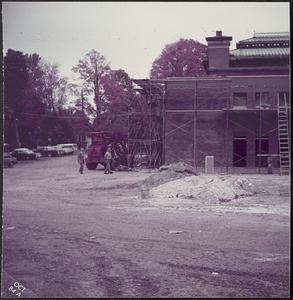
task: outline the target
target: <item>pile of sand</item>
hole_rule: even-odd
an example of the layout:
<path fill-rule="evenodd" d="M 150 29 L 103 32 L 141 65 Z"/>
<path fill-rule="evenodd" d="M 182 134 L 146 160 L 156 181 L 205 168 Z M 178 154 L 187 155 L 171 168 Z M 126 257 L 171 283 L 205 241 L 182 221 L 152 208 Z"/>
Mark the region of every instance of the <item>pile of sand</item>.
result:
<path fill-rule="evenodd" d="M 256 193 L 254 186 L 246 177 L 239 176 L 200 175 L 202 176 L 190 176 L 168 182 L 152 188 L 149 191 L 149 198 L 155 198 L 162 199 L 162 201 L 169 201 L 173 198 L 181 198 L 192 200 L 200 200 L 206 203 L 227 202 L 237 198 L 251 196 Z"/>
<path fill-rule="evenodd" d="M 193 175 L 197 175 L 194 167 L 182 162 L 177 162 L 179 163 L 175 163 L 165 166 L 161 166 L 158 171 L 154 174 L 153 174 L 141 182 L 140 183 L 141 186 L 146 189 L 149 189 L 171 181 Z"/>

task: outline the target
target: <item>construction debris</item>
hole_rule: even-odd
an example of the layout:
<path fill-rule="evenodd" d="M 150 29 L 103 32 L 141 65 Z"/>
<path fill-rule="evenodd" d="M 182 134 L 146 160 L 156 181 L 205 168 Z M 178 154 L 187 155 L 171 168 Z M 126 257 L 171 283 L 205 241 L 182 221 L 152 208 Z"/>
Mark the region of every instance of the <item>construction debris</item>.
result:
<path fill-rule="evenodd" d="M 160 167 L 159 170 L 161 172 L 167 171 L 172 172 L 190 174 L 197 175 L 196 169 L 193 167 L 183 162 L 176 162 L 178 163 L 173 163 L 169 165 L 164 166 L 166 165 Z"/>
<path fill-rule="evenodd" d="M 173 198 L 193 200 L 200 200 L 206 203 L 228 202 L 234 199 L 255 195 L 256 193 L 255 189 L 251 182 L 249 182 L 247 178 L 243 177 L 228 176 L 206 175 L 199 176 L 190 176 L 171 181 L 152 188 L 150 190 L 150 197 L 159 199 L 163 202 L 168 202 Z"/>
<path fill-rule="evenodd" d="M 179 163 L 175 163 L 165 166 L 161 166 L 158 171 L 157 173 L 153 174 L 140 183 L 140 185 L 142 185 L 146 188 L 150 188 L 158 186 L 164 183 L 165 183 L 188 176 L 197 175 L 195 171 L 195 168 L 187 164 L 182 162 L 177 162 Z"/>
<path fill-rule="evenodd" d="M 119 165 L 116 169 L 116 171 L 132 171 L 134 170 L 128 167 L 123 165 Z"/>

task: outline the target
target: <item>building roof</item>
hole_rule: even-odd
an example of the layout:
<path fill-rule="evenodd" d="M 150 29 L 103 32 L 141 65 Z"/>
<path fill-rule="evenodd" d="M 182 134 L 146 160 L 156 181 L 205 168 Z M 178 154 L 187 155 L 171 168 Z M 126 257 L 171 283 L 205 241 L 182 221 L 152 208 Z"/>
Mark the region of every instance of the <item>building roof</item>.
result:
<path fill-rule="evenodd" d="M 265 57 L 269 58 L 274 57 L 289 57 L 290 53 L 289 43 L 290 39 L 290 35 L 289 32 L 269 32 L 265 33 L 254 33 L 254 37 L 240 41 L 236 45 L 236 49 L 230 51 L 230 57 L 233 59 L 253 57 L 259 58 L 260 57 L 265 58 Z"/>
<path fill-rule="evenodd" d="M 276 47 L 274 48 L 243 48 L 235 49 L 230 51 L 230 56 L 233 57 L 239 58 L 240 57 L 277 57 L 275 56 L 282 57 L 288 57 L 290 54 L 290 48 L 288 47 Z"/>
<path fill-rule="evenodd" d="M 240 44 L 242 43 L 267 42 L 272 42 L 289 41 L 290 39 L 290 33 L 288 32 L 269 32 L 265 33 L 254 33 L 254 36 L 251 38 L 243 40 L 239 42 Z"/>

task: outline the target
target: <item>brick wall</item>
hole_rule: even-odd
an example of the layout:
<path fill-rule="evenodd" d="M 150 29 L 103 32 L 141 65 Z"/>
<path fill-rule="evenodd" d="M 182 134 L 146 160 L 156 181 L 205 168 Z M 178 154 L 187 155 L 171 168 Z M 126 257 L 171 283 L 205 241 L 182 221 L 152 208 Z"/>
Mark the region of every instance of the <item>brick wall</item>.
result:
<path fill-rule="evenodd" d="M 176 161 L 183 161 L 203 167 L 206 155 L 213 155 L 215 159 L 215 167 L 233 166 L 233 137 L 241 136 L 247 138 L 247 167 L 256 168 L 256 151 L 255 147 L 256 139 L 259 135 L 259 125 L 263 135 L 269 138 L 269 154 L 278 154 L 278 144 L 277 94 L 281 91 L 289 91 L 289 80 L 286 76 L 242 77 L 235 76 L 226 78 L 213 79 L 207 78 L 197 78 L 185 80 L 174 80 L 166 82 L 166 97 L 164 121 L 165 128 L 164 145 L 164 155 L 165 163 L 170 163 Z M 247 92 L 247 110 L 226 112 L 227 105 L 232 108 L 234 92 Z M 272 110 L 261 110 L 261 126 L 260 120 L 259 110 L 255 109 L 257 105 L 255 96 L 256 92 L 268 92 Z M 278 161 L 274 158 L 273 167 L 278 167 Z"/>

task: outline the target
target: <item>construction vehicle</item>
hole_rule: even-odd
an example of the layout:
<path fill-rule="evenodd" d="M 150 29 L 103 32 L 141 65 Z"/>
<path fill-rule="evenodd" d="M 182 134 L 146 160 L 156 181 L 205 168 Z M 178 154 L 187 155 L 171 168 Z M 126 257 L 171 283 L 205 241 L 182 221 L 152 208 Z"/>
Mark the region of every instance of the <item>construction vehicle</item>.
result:
<path fill-rule="evenodd" d="M 102 131 L 100 132 L 90 132 L 85 136 L 86 140 L 85 151 L 86 149 L 85 161 L 86 165 L 89 170 L 93 170 L 97 168 L 98 164 L 105 166 L 105 162 L 104 155 L 109 145 L 111 145 L 113 158 L 112 163 L 112 170 L 120 166 L 127 166 L 128 163 L 127 158 L 127 150 L 126 143 L 121 139 L 116 138 L 112 135 L 106 132 Z"/>

